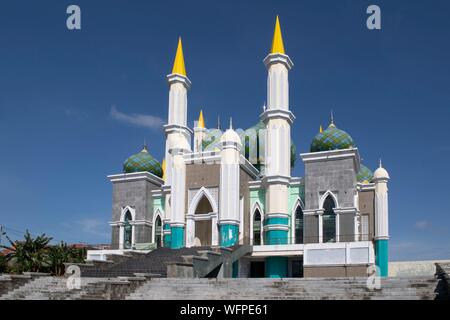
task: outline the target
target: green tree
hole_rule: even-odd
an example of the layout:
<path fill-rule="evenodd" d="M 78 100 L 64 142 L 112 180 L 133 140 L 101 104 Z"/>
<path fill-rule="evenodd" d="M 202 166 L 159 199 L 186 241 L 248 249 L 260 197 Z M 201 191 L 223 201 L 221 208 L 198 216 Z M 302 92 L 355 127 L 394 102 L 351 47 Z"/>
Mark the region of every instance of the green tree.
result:
<path fill-rule="evenodd" d="M 70 262 L 71 251 L 65 242 L 61 241 L 59 245 L 50 246 L 47 250 L 47 262 L 51 273 L 58 276 L 63 275 L 65 271 L 64 262 Z"/>
<path fill-rule="evenodd" d="M 12 241 L 7 235 L 6 237 L 10 244 L 10 246 L 1 246 L 12 251 L 6 255 L 7 261 L 12 260 L 14 261 L 13 271 L 19 272 L 23 272 L 27 271 L 32 272 L 40 272 L 47 266 L 47 247 L 52 238 L 48 237 L 44 234 L 38 236 L 34 238 L 31 235 L 28 230 L 27 230 L 22 241 Z"/>

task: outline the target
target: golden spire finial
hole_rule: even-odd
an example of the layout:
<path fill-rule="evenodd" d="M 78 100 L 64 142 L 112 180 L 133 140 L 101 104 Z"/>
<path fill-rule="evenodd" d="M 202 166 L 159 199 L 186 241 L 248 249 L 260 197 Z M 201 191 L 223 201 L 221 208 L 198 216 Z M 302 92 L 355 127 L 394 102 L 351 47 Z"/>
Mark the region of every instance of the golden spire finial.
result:
<path fill-rule="evenodd" d="M 201 128 L 205 128 L 205 125 L 202 111 L 201 109 L 199 116 L 198 123 L 197 122 L 197 127 Z"/>
<path fill-rule="evenodd" d="M 280 24 L 278 15 L 277 14 L 273 38 L 272 43 L 272 45 L 270 53 L 278 53 L 285 54 L 284 46 L 282 36 Z"/>
<path fill-rule="evenodd" d="M 162 174 L 162 178 L 165 182 L 166 174 L 166 162 L 165 157 L 162 162 L 162 170 L 163 176 Z"/>
<path fill-rule="evenodd" d="M 186 72 L 185 67 L 183 52 L 181 36 L 180 38 L 179 36 L 178 45 L 175 58 L 172 71 L 173 74 L 179 74 L 185 76 L 186 76 Z"/>
<path fill-rule="evenodd" d="M 320 125 L 319 132 L 322 133 L 323 131 L 322 125 Z"/>

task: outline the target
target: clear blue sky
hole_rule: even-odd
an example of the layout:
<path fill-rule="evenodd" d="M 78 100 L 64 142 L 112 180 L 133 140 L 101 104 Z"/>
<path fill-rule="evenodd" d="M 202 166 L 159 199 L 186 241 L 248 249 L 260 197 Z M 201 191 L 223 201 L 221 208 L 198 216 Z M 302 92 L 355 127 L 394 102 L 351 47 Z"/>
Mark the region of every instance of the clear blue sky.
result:
<path fill-rule="evenodd" d="M 202 107 L 207 126 L 214 127 L 219 113 L 223 123 L 232 115 L 235 127 L 246 128 L 256 123 L 266 96 L 266 72 L 262 60 L 269 51 L 276 13 L 280 15 L 286 51 L 295 63 L 290 75 L 290 104 L 296 118 L 292 133 L 298 152 L 306 152 L 320 125 L 328 125 L 330 109 L 334 110 L 336 125 L 352 134 L 367 167 L 375 170 L 379 156 L 390 173 L 390 226 L 392 259 L 419 259 L 450 258 L 450 211 L 448 207 L 450 172 L 448 168 L 450 128 L 450 26 L 448 1 L 220 1 L 67 1 L 57 0 L 2 2 L 0 21 L 0 223 L 19 232 L 27 229 L 36 234 L 45 232 L 59 241 L 105 243 L 110 242 L 108 222 L 111 216 L 111 187 L 106 175 L 120 172 L 123 161 L 141 148 L 144 139 L 148 140 L 150 153 L 162 159 L 164 137 L 160 127 L 167 117 L 168 94 L 165 76 L 170 72 L 179 34 L 183 39 L 187 72 L 193 83 L 189 96 L 189 121 L 191 126 Z M 371 31 L 366 28 L 366 7 L 371 4 L 380 5 L 382 13 L 382 31 Z M 78 3 L 82 12 L 82 31 L 69 31 L 66 27 L 66 7 Z M 303 175 L 303 165 L 298 162 L 294 174 Z"/>

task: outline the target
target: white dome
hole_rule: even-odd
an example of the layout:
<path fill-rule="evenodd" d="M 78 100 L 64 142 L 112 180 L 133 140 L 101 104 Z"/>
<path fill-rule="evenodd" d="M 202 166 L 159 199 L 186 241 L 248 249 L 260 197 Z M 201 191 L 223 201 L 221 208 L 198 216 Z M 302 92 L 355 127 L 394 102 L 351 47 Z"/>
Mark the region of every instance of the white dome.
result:
<path fill-rule="evenodd" d="M 375 170 L 373 178 L 374 180 L 379 179 L 390 179 L 388 172 L 382 167 L 381 166 L 376 170 Z"/>
<path fill-rule="evenodd" d="M 240 138 L 236 131 L 230 128 L 231 129 L 227 129 L 223 135 L 221 137 L 220 141 L 221 143 L 226 142 L 232 142 L 237 143 L 240 147 L 242 144 L 241 140 Z"/>

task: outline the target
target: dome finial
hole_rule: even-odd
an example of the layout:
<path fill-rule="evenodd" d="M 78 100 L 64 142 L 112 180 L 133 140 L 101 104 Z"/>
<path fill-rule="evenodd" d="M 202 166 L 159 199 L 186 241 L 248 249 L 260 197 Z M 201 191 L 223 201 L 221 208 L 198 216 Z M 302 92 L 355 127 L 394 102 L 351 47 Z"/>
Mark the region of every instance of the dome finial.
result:
<path fill-rule="evenodd" d="M 146 142 L 146 138 L 144 138 L 143 148 L 141 152 L 148 152 L 148 147 Z"/>
<path fill-rule="evenodd" d="M 230 117 L 229 125 L 229 129 L 233 130 L 232 121 L 232 117 Z"/>
<path fill-rule="evenodd" d="M 331 109 L 330 119 L 331 123 L 330 124 L 334 125 L 334 119 L 333 110 Z"/>
<path fill-rule="evenodd" d="M 220 130 L 220 115 L 218 115 L 217 122 L 217 129 Z"/>
<path fill-rule="evenodd" d="M 320 125 L 319 129 L 319 133 L 322 133 L 323 131 L 322 125 Z"/>
<path fill-rule="evenodd" d="M 379 161 L 379 168 L 382 168 L 382 161 L 380 156 Z"/>

